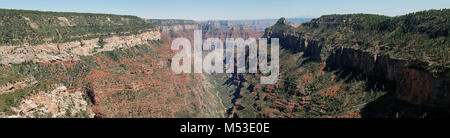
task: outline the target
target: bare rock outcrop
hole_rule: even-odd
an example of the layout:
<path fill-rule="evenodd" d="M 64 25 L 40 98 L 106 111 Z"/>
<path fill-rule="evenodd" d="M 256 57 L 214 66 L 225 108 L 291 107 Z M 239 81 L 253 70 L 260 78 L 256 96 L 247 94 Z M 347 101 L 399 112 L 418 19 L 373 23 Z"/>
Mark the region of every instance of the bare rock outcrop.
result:
<path fill-rule="evenodd" d="M 24 45 L 12 46 L 0 46 L 0 64 L 6 65 L 9 64 L 18 64 L 29 61 L 36 62 L 46 62 L 69 61 L 78 60 L 78 56 L 85 56 L 92 55 L 99 52 L 107 51 L 111 51 L 115 49 L 122 48 L 127 48 L 139 45 L 145 44 L 149 40 L 157 40 L 161 37 L 159 31 L 148 31 L 136 35 L 124 36 L 115 36 L 107 38 L 102 39 L 102 43 L 99 43 L 100 38 L 62 43 L 49 43 L 33 46 Z"/>
<path fill-rule="evenodd" d="M 280 45 L 285 49 L 296 52 L 304 52 L 304 56 L 312 59 L 318 61 L 326 62 L 327 68 L 332 69 L 339 69 L 355 71 L 359 71 L 364 75 L 390 85 L 394 89 L 393 91 L 396 98 L 403 100 L 415 105 L 445 108 L 447 109 L 450 105 L 450 95 L 448 92 L 450 91 L 448 78 L 434 76 L 429 72 L 423 69 L 418 68 L 420 63 L 409 63 L 405 60 L 393 58 L 387 55 L 375 54 L 358 49 L 350 48 L 346 48 L 343 46 L 337 46 L 334 48 L 330 46 L 325 46 L 324 42 L 320 40 L 315 40 L 307 39 L 300 34 L 273 32 L 269 31 L 264 35 L 270 38 L 280 38 Z"/>
<path fill-rule="evenodd" d="M 51 117 L 53 118 L 58 117 L 87 117 L 91 118 L 95 115 L 88 107 L 88 103 L 84 100 L 82 92 L 78 91 L 72 92 L 68 92 L 66 87 L 63 85 L 56 85 L 56 88 L 49 92 L 41 92 L 32 96 L 28 97 L 22 101 L 19 107 L 14 109 L 17 113 L 17 115 L 9 116 L 7 117 L 12 118 L 28 118 Z"/>

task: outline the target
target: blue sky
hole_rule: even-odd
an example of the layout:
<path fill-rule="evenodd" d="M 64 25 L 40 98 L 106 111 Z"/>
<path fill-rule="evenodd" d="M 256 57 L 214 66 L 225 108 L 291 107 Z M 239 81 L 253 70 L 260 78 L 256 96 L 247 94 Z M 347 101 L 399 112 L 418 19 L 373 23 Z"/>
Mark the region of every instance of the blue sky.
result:
<path fill-rule="evenodd" d="M 25 9 L 32 10 L 55 11 L 85 12 L 94 13 L 106 13 L 126 15 L 134 15 L 145 18 L 182 19 L 207 20 L 218 19 L 233 20 L 246 19 L 273 19 L 283 17 L 318 17 L 325 14 L 364 13 L 369 13 L 395 16 L 422 10 L 435 9 L 450 8 L 450 0 L 0 0 L 0 8 L 9 9 Z"/>

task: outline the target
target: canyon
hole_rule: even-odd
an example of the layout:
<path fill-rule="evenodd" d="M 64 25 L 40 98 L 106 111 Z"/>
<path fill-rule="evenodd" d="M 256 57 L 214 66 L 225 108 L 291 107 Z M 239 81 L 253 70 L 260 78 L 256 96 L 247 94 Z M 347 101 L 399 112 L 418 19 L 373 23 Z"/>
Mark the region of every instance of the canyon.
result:
<path fill-rule="evenodd" d="M 338 15 L 327 15 L 312 19 L 308 18 L 226 21 L 201 21 L 170 19 L 144 19 L 133 16 L 79 13 L 62 13 L 16 10 L 1 10 L 0 26 L 1 30 L 10 30 L 10 33 L 2 33 L 0 45 L 0 117 L 19 117 L 40 118 L 54 117 L 143 118 L 149 117 L 164 118 L 226 118 L 361 118 L 411 118 L 446 117 L 450 116 L 449 63 L 448 30 L 445 26 L 448 21 L 449 9 L 425 11 L 396 17 L 360 14 Z M 262 73 L 202 74 L 177 74 L 170 70 L 173 56 L 179 51 L 170 49 L 173 40 L 180 37 L 188 38 L 192 43 L 194 39 L 194 30 L 202 30 L 202 39 L 217 37 L 223 41 L 227 38 L 279 38 L 280 46 L 280 79 L 274 84 L 260 84 L 260 77 L 267 75 Z M 436 26 L 445 29 L 433 30 L 429 26 Z M 23 32 L 13 32 L 15 27 Z"/>
<path fill-rule="evenodd" d="M 269 91 L 267 86 L 262 90 L 254 87 L 261 87 L 254 83 L 244 85 L 241 83 L 260 76 L 245 76 L 239 79 L 238 87 L 245 87 L 248 94 L 256 97 L 248 99 L 242 96 L 237 97 L 242 100 L 248 100 L 246 104 L 239 103 L 237 107 L 242 109 L 241 114 L 248 114 L 244 108 L 249 108 L 257 112 L 264 110 L 263 114 L 254 114 L 250 116 L 267 116 L 268 109 L 278 114 L 283 113 L 281 117 L 289 117 L 298 116 L 298 114 L 283 114 L 297 111 L 301 115 L 305 115 L 304 108 L 312 108 L 305 111 L 312 112 L 317 111 L 319 116 L 328 116 L 329 112 L 335 112 L 336 109 L 330 111 L 326 108 L 316 109 L 318 105 L 314 104 L 314 93 L 318 92 L 319 95 L 329 97 L 337 97 L 336 102 L 342 101 L 346 105 L 349 101 L 343 97 L 348 90 L 342 89 L 343 85 L 350 84 L 355 81 L 362 81 L 366 83 L 362 91 L 381 91 L 376 93 L 387 93 L 382 96 L 377 96 L 367 102 L 363 103 L 359 113 L 355 113 L 353 109 L 337 109 L 338 113 L 330 114 L 335 117 L 342 115 L 346 117 L 352 116 L 373 117 L 444 117 L 449 115 L 449 93 L 448 64 L 444 64 L 438 71 L 429 68 L 435 61 L 421 57 L 410 60 L 404 56 L 372 50 L 373 46 L 369 40 L 366 48 L 363 44 L 334 41 L 335 32 L 351 30 L 347 28 L 338 28 L 350 24 L 363 24 L 368 20 L 356 21 L 361 18 L 379 18 L 374 15 L 336 15 L 315 19 L 296 28 L 287 24 L 284 18 L 280 19 L 277 24 L 269 28 L 263 37 L 272 38 L 280 38 L 280 44 L 285 51 L 281 55 L 301 54 L 300 59 L 307 58 L 305 62 L 300 62 L 303 66 L 311 64 L 321 64 L 320 71 L 324 74 L 331 73 L 332 77 L 329 81 L 334 84 L 338 79 L 344 82 L 337 81 L 338 85 L 327 86 L 314 90 L 305 90 L 304 85 L 298 83 L 294 84 L 295 88 L 288 88 L 292 81 L 305 81 L 305 76 L 300 76 L 300 79 L 290 76 L 284 78 L 288 80 L 272 87 Z M 273 104 L 268 107 L 261 107 L 258 102 L 263 94 L 275 95 Z M 273 93 L 280 87 L 286 91 L 291 99 L 285 100 L 279 100 L 279 93 Z M 436 16 L 447 9 L 442 11 L 429 11 L 405 16 L 419 16 L 436 12 Z M 441 52 L 448 53 L 447 44 L 439 44 L 435 46 L 441 48 Z M 291 67 L 290 63 L 285 63 L 284 70 Z M 345 33 L 337 37 L 347 37 Z M 321 81 L 317 85 L 329 83 Z M 281 80 L 284 74 L 291 74 L 286 72 L 281 74 Z M 409 46 L 414 47 L 414 43 L 410 42 Z M 422 52 L 429 50 L 422 47 Z M 442 71 L 441 75 L 434 73 Z M 320 30 L 323 25 L 323 30 L 316 32 L 316 30 Z M 320 79 L 322 75 L 313 79 Z M 270 113 L 269 116 L 278 116 Z M 449 58 L 445 54 L 444 59 Z M 298 100 L 296 96 L 302 96 Z M 428 20 L 423 23 L 432 22 Z M 448 37 L 444 34 L 443 38 Z M 433 24 L 437 26 L 442 24 Z"/>

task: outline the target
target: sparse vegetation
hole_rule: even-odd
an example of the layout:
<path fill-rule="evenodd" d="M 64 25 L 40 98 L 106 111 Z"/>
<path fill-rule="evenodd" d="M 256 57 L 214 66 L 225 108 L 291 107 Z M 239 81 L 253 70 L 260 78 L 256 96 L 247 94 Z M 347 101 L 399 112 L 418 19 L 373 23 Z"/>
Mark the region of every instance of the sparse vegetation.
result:
<path fill-rule="evenodd" d="M 155 25 L 145 20 L 135 16 L 112 15 L 106 14 L 73 13 L 55 12 L 47 12 L 23 10 L 12 10 L 0 9 L 0 20 L 4 22 L 0 26 L 0 46 L 11 45 L 18 45 L 27 43 L 32 45 L 41 44 L 45 42 L 52 42 L 57 43 L 80 40 L 83 40 L 109 36 L 114 35 L 123 35 L 136 34 L 149 29 L 156 29 Z"/>
<path fill-rule="evenodd" d="M 393 58 L 411 61 L 415 60 L 427 63 L 424 68 L 431 72 L 436 76 L 443 76 L 450 77 L 450 61 L 449 57 L 450 53 L 449 45 L 450 35 L 450 20 L 450 9 L 444 9 L 440 10 L 431 10 L 418 12 L 396 17 L 390 17 L 377 15 L 365 14 L 332 15 L 328 15 L 315 19 L 296 28 L 290 33 L 296 33 L 303 34 L 310 39 L 323 39 L 328 50 L 342 46 L 354 48 L 370 52 L 374 54 L 381 54 L 388 55 Z M 283 25 L 273 26 L 275 30 Z"/>

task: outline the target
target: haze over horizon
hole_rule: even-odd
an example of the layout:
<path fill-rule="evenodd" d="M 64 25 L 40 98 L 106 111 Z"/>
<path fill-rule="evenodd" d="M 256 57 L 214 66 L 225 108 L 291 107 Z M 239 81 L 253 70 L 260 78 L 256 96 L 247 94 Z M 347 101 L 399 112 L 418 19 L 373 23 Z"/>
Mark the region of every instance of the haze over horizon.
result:
<path fill-rule="evenodd" d="M 38 1 L 28 0 L 3 0 L 0 8 L 8 9 L 38 10 L 43 11 L 70 12 L 105 13 L 109 14 L 133 15 L 149 19 L 181 19 L 204 20 L 238 20 L 261 19 L 276 19 L 281 17 L 292 18 L 296 18 L 300 17 L 305 18 L 318 17 L 322 15 L 332 14 L 366 13 L 392 16 L 396 16 L 419 11 L 431 9 L 441 9 L 450 7 L 450 2 L 445 0 L 400 0 L 396 1 L 384 0 L 344 0 L 342 1 L 328 0 L 308 1 L 304 0 L 279 0 L 275 1 L 263 0 L 218 0 L 214 1 L 204 0 L 189 1 L 183 0 L 168 0 L 164 1 L 150 0 L 129 0 L 125 2 L 118 0 L 98 0 L 94 1 L 84 0 L 42 0 Z"/>

